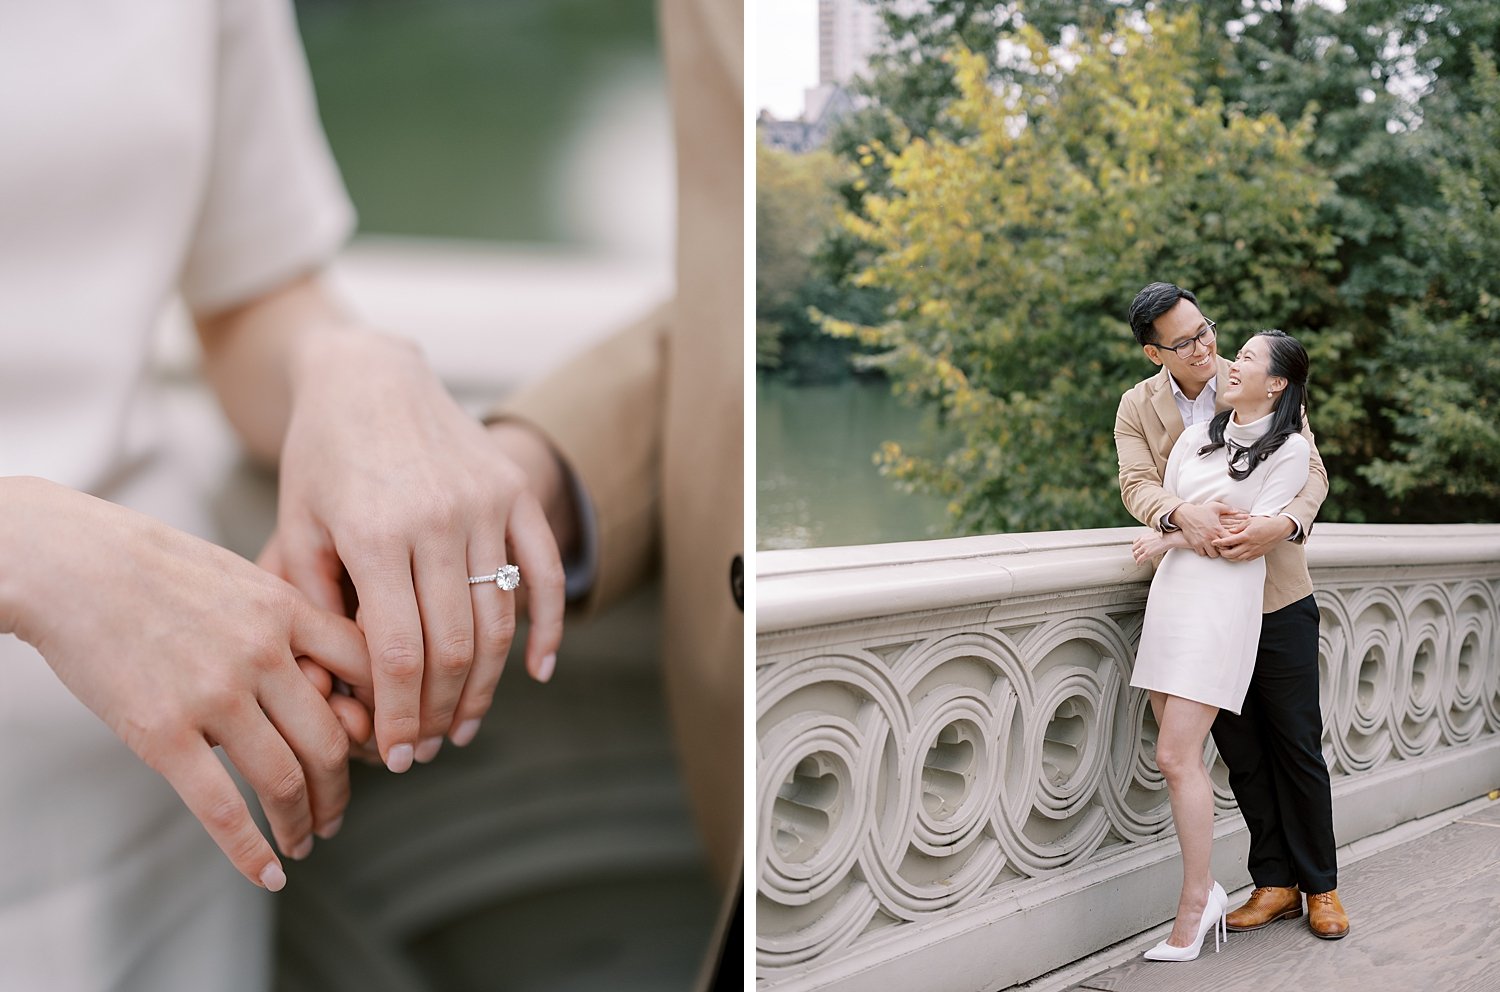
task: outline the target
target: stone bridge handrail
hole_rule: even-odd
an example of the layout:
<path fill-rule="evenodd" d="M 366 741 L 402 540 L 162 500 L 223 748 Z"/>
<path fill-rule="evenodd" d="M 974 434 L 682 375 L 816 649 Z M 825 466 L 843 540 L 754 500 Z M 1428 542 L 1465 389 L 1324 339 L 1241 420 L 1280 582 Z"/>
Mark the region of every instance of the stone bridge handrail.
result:
<path fill-rule="evenodd" d="M 1142 692 L 1128 688 L 1151 568 L 1134 564 L 1128 545 L 1142 530 L 1130 527 L 759 553 L 756 563 L 756 798 L 754 807 L 757 984 L 763 992 L 861 992 L 870 988 L 965 992 L 1025 982 L 1166 920 L 1173 910 L 1181 872 L 1163 781 L 1154 761 L 1155 724 Z M 1306 546 L 1321 620 L 1318 645 L 1325 754 L 1333 780 L 1336 840 L 1343 846 L 1481 795 L 1500 783 L 1500 525 L 1347 525 L 1319 524 Z M 1230 889 L 1247 883 L 1245 827 L 1212 744 L 1207 746 L 1217 807 L 1214 873 Z"/>
<path fill-rule="evenodd" d="M 1134 563 L 1128 548 L 1144 527 L 1116 528 L 981 536 L 913 542 L 758 552 L 756 570 L 756 628 L 760 634 L 931 608 L 971 605 L 1015 597 L 1150 581 L 1152 568 Z M 1309 569 L 1376 564 L 1391 566 L 1500 561 L 1500 524 L 1389 525 L 1317 524 L 1307 546 Z"/>

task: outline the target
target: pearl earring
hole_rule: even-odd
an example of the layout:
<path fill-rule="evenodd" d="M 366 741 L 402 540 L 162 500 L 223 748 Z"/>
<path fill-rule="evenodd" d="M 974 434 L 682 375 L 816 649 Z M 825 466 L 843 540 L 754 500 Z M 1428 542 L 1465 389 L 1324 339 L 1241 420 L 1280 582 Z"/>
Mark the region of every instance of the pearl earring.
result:
<path fill-rule="evenodd" d="M 1268 399 L 1273 398 L 1274 394 L 1272 390 L 1268 389 L 1267 394 L 1266 394 Z"/>

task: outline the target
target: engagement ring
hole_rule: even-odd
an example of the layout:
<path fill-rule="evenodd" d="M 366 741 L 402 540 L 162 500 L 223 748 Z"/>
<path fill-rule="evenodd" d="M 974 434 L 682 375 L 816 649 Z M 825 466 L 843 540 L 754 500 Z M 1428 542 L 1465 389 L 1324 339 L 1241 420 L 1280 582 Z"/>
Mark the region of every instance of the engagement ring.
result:
<path fill-rule="evenodd" d="M 520 583 L 520 572 L 518 566 L 511 564 L 501 566 L 492 574 L 477 576 L 470 576 L 468 580 L 470 585 L 480 584 L 492 582 L 501 589 L 508 591 L 516 589 Z"/>

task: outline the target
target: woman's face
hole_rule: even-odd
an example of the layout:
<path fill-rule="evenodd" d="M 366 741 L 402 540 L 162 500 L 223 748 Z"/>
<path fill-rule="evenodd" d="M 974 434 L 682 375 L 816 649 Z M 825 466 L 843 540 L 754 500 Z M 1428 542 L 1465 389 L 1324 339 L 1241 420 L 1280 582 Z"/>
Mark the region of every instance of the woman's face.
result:
<path fill-rule="evenodd" d="M 1234 404 L 1241 400 L 1254 401 L 1265 396 L 1268 391 L 1278 395 L 1285 386 L 1285 380 L 1278 376 L 1272 376 L 1269 371 L 1270 344 L 1263 336 L 1255 336 L 1242 346 L 1231 363 L 1224 396 L 1225 401 Z"/>

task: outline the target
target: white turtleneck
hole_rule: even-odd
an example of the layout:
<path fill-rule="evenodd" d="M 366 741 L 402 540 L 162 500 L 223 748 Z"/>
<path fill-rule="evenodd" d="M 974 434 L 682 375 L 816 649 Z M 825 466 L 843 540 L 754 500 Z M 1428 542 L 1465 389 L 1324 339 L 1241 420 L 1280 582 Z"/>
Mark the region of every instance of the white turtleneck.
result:
<path fill-rule="evenodd" d="M 1232 413 L 1226 426 L 1225 439 L 1242 448 L 1248 448 L 1269 429 L 1274 411 L 1249 424 L 1241 425 L 1236 422 Z M 1302 533 L 1302 527 L 1296 517 L 1284 511 L 1278 514 L 1293 522 L 1293 530 L 1286 540 L 1297 541 Z M 1184 424 L 1189 429 L 1202 423 L 1206 435 L 1207 425 L 1212 418 L 1197 416 L 1190 421 L 1185 411 Z M 1169 377 L 1180 412 L 1189 401 L 1180 392 L 1174 379 Z M 1180 529 L 1169 521 L 1171 511 L 1161 517 L 1161 531 L 1168 532 Z M 1210 383 L 1199 396 L 1200 400 L 1206 394 L 1212 396 L 1209 390 Z M 1200 412 L 1198 404 L 1194 403 L 1192 413 L 1196 415 Z"/>

